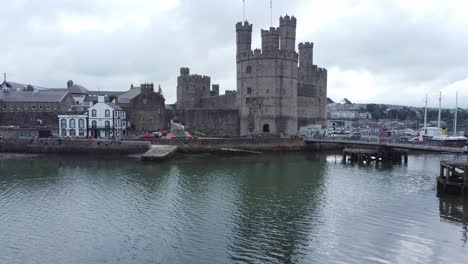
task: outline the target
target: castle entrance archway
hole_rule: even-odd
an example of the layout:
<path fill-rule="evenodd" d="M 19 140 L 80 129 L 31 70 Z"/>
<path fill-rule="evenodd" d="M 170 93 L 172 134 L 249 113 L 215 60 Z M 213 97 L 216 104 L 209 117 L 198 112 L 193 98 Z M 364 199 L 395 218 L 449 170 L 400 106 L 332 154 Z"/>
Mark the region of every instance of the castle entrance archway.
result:
<path fill-rule="evenodd" d="M 270 133 L 270 128 L 269 124 L 264 124 L 263 127 L 263 133 Z"/>

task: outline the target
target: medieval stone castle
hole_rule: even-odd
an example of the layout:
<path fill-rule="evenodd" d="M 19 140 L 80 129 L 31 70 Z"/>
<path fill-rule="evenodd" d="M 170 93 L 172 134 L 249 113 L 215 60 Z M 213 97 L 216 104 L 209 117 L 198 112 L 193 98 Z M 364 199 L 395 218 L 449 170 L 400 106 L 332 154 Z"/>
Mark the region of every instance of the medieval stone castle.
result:
<path fill-rule="evenodd" d="M 237 89 L 233 91 L 226 91 L 224 95 L 219 95 L 219 85 L 212 84 L 209 76 L 191 75 L 188 68 L 181 68 L 177 88 L 177 102 L 175 114 L 175 118 L 185 124 L 188 129 L 198 130 L 207 134 L 221 136 L 241 136 L 264 133 L 291 135 L 295 135 L 300 127 L 310 125 L 320 125 L 325 126 L 326 121 L 327 75 L 327 70 L 313 64 L 313 42 L 299 43 L 298 48 L 299 54 L 296 50 L 296 17 L 286 16 L 279 19 L 279 27 L 261 31 L 262 43 L 262 49 L 252 50 L 252 24 L 246 21 L 237 23 L 236 28 L 237 50 L 236 58 L 237 64 Z"/>

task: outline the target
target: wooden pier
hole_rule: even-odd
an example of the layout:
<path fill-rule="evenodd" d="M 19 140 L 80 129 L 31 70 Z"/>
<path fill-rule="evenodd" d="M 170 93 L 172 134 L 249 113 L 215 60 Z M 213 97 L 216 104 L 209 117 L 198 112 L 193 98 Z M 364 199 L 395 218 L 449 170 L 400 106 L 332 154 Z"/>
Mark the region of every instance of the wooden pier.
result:
<path fill-rule="evenodd" d="M 460 162 L 440 161 L 440 175 L 437 179 L 437 191 L 440 193 L 455 193 L 468 194 L 468 162 Z"/>
<path fill-rule="evenodd" d="M 343 150 L 343 161 L 349 160 L 353 162 L 365 162 L 369 163 L 373 161 L 379 162 L 384 161 L 401 162 L 403 159 L 406 164 L 408 161 L 408 150 L 402 149 L 390 148 L 392 149 L 363 149 L 361 148 L 357 149 L 347 148 Z"/>

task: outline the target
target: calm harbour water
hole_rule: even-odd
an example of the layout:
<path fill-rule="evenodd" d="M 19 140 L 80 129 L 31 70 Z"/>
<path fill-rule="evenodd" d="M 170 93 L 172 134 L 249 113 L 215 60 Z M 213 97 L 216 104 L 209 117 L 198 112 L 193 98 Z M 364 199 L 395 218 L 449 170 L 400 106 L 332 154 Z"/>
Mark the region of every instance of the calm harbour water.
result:
<path fill-rule="evenodd" d="M 439 155 L 410 156 L 408 165 L 361 165 L 341 164 L 340 156 L 299 154 L 233 157 L 199 156 L 186 157 L 162 163 L 143 163 L 132 160 L 104 160 L 95 158 L 46 156 L 32 157 L 15 157 L 0 154 L 0 263 L 270 263 L 468 263 L 468 200 L 455 197 L 436 198 L 435 177 L 439 170 Z"/>

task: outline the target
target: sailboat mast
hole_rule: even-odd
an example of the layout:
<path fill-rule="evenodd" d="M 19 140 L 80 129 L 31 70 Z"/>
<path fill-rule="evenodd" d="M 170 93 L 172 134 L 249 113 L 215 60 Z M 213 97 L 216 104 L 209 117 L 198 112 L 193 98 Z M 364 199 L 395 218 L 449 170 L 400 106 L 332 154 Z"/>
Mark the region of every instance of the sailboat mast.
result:
<path fill-rule="evenodd" d="M 454 136 L 456 136 L 457 132 L 457 123 L 458 107 L 458 91 L 456 91 L 456 105 L 455 109 L 454 124 Z"/>
<path fill-rule="evenodd" d="M 426 128 L 427 122 L 427 110 L 428 96 L 426 92 L 425 105 L 424 120 L 424 126 L 422 127 Z"/>
<path fill-rule="evenodd" d="M 441 124 L 441 93 L 440 91 L 439 101 L 439 105 L 438 120 L 438 128 L 440 128 Z"/>

